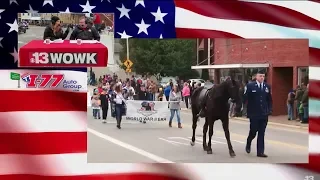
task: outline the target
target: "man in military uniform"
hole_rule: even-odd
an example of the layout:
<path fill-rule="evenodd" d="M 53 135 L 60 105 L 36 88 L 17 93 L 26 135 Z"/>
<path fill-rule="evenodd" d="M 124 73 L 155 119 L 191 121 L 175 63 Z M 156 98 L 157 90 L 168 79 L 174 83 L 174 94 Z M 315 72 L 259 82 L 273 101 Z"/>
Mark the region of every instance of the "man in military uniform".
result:
<path fill-rule="evenodd" d="M 255 137 L 258 132 L 257 145 L 257 156 L 265 158 L 268 157 L 264 152 L 264 143 L 265 131 L 268 121 L 268 117 L 272 112 L 272 106 L 271 87 L 264 82 L 265 74 L 264 70 L 257 70 L 256 77 L 256 81 L 248 83 L 245 88 L 244 92 L 244 96 L 243 100 L 248 102 L 247 105 L 247 116 L 250 120 L 250 129 L 245 149 L 248 154 L 251 150 L 251 142 Z"/>

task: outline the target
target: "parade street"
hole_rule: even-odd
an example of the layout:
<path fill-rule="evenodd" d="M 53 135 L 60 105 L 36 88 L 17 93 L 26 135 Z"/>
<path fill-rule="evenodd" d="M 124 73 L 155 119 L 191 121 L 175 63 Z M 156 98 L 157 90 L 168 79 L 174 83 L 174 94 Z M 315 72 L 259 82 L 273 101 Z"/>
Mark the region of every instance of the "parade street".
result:
<path fill-rule="evenodd" d="M 88 163 L 110 163 L 165 162 L 188 163 L 213 163 L 220 162 L 233 163 L 237 162 L 250 163 L 304 163 L 308 162 L 308 134 L 307 130 L 285 128 L 268 125 L 266 132 L 266 154 L 270 157 L 266 158 L 258 158 L 256 155 L 256 139 L 253 140 L 251 154 L 245 153 L 245 143 L 249 128 L 249 123 L 244 121 L 230 120 L 230 129 L 232 144 L 237 157 L 233 158 L 229 156 L 228 149 L 221 124 L 221 120 L 216 122 L 214 128 L 214 134 L 212 140 L 212 144 L 213 154 L 209 155 L 202 148 L 202 126 L 205 119 L 201 119 L 198 123 L 196 134 L 196 144 L 193 148 L 190 144 L 192 132 L 191 124 L 192 124 L 190 110 L 181 111 L 181 118 L 183 122 L 183 128 L 178 130 L 175 118 L 173 121 L 173 128 L 168 128 L 168 122 L 148 122 L 145 124 L 139 122 L 122 119 L 122 129 L 116 129 L 116 120 L 110 116 L 110 108 L 106 125 L 98 119 L 92 118 L 92 109 L 88 108 L 87 120 L 88 122 Z"/>
<path fill-rule="evenodd" d="M 27 29 L 26 33 L 19 34 L 18 37 L 18 47 L 20 50 L 20 47 L 24 46 L 24 45 L 33 40 L 41 40 L 43 39 L 43 35 L 45 28 L 45 26 L 29 26 L 29 29 Z M 69 35 L 66 37 L 69 38 L 70 34 L 71 34 L 72 30 L 70 30 Z M 63 28 L 64 31 L 67 28 Z"/>

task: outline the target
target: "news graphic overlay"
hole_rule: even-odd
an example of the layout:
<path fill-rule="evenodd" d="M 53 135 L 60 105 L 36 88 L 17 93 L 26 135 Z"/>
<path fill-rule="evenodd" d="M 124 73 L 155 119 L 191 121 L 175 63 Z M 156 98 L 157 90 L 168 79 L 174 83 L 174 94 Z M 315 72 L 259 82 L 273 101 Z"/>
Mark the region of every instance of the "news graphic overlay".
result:
<path fill-rule="evenodd" d="M 58 70 L 53 71 L 21 70 L 9 71 L 5 70 L 0 72 L 1 76 L 0 80 L 5 83 L 8 88 L 30 89 L 31 91 L 32 89 L 59 90 L 77 92 L 86 92 L 87 85 L 86 78 L 87 80 L 86 73 L 73 73 L 69 71 L 56 71 Z"/>
<path fill-rule="evenodd" d="M 19 51 L 19 67 L 106 67 L 109 60 L 113 62 L 113 52 L 114 36 L 112 31 L 113 29 L 113 14 L 93 13 L 25 13 L 19 13 L 20 19 L 18 25 L 19 33 L 18 37 Z M 28 18 L 34 19 L 31 22 Z"/>

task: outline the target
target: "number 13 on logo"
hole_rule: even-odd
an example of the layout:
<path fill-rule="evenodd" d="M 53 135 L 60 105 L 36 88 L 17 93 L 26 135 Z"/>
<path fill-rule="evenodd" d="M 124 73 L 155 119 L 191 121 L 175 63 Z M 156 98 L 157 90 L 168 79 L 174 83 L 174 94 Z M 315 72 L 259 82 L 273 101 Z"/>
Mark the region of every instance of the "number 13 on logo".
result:
<path fill-rule="evenodd" d="M 305 176 L 304 180 L 315 180 L 314 177 L 315 176 Z"/>
<path fill-rule="evenodd" d="M 32 58 L 30 60 L 31 63 L 41 64 L 45 64 L 49 63 L 49 57 L 48 53 L 43 52 L 37 53 L 39 52 L 36 52 L 32 54 Z"/>

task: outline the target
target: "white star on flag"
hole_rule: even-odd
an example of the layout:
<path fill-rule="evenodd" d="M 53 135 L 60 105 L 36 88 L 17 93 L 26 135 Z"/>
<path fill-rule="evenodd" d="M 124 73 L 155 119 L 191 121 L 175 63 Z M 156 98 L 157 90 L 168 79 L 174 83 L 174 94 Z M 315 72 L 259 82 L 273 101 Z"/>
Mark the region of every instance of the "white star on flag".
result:
<path fill-rule="evenodd" d="M 131 10 L 132 9 L 127 9 L 124 5 L 123 3 L 121 8 L 116 7 L 118 8 L 117 9 L 120 11 L 120 15 L 119 19 L 120 19 L 125 16 L 129 19 L 130 19 L 129 14 L 128 14 Z"/>
<path fill-rule="evenodd" d="M 4 9 L 0 9 L 0 14 L 1 14 L 2 12 L 6 10 Z M 1 15 L 0 15 L 0 19 L 1 19 Z"/>
<path fill-rule="evenodd" d="M 85 5 L 79 5 L 83 8 L 82 12 L 85 12 L 92 13 L 92 9 L 96 8 L 96 6 L 91 6 L 88 0 L 87 1 Z"/>
<path fill-rule="evenodd" d="M 18 53 L 16 49 L 17 48 L 14 48 L 14 52 L 10 53 L 14 58 L 14 59 L 15 64 L 18 60 Z"/>
<path fill-rule="evenodd" d="M 1 42 L 3 39 L 3 37 L 0 37 L 0 47 L 3 48 L 3 46 Z"/>
<path fill-rule="evenodd" d="M 133 36 L 127 35 L 125 31 L 122 32 L 124 33 L 117 32 L 117 35 L 118 33 L 121 37 L 121 39 L 127 39 Z"/>
<path fill-rule="evenodd" d="M 53 6 L 53 0 L 44 0 L 43 5 L 44 6 L 47 4 L 51 5 L 53 8 L 54 4 Z"/>
<path fill-rule="evenodd" d="M 144 7 L 145 7 L 145 5 L 144 0 L 136 0 L 135 5 L 135 7 L 139 5 L 139 4 Z"/>
<path fill-rule="evenodd" d="M 34 10 L 33 9 L 29 3 L 29 10 L 26 10 L 26 12 L 31 13 L 38 13 L 38 11 Z"/>
<path fill-rule="evenodd" d="M 10 25 L 10 29 L 8 33 L 12 32 L 13 31 L 19 32 L 18 31 L 18 26 L 16 18 L 15 20 L 12 24 L 10 23 L 6 23 L 9 27 Z"/>
<path fill-rule="evenodd" d="M 70 13 L 69 7 L 66 7 L 68 8 L 64 11 L 58 11 L 61 13 Z"/>
<path fill-rule="evenodd" d="M 148 35 L 148 33 L 147 28 L 150 27 L 150 24 L 145 24 L 144 20 L 142 19 L 140 24 L 136 23 L 135 24 L 139 29 L 138 33 L 136 34 L 139 34 L 143 32 L 147 35 Z"/>
<path fill-rule="evenodd" d="M 163 39 L 163 35 L 161 33 L 159 39 Z"/>
<path fill-rule="evenodd" d="M 19 5 L 17 1 L 18 0 L 10 0 L 10 5 L 13 3 L 17 4 L 18 5 Z"/>
<path fill-rule="evenodd" d="M 151 12 L 151 13 L 155 18 L 155 22 L 160 21 L 164 24 L 165 24 L 163 18 L 169 13 L 162 13 L 159 5 L 157 11 L 158 12 Z"/>

